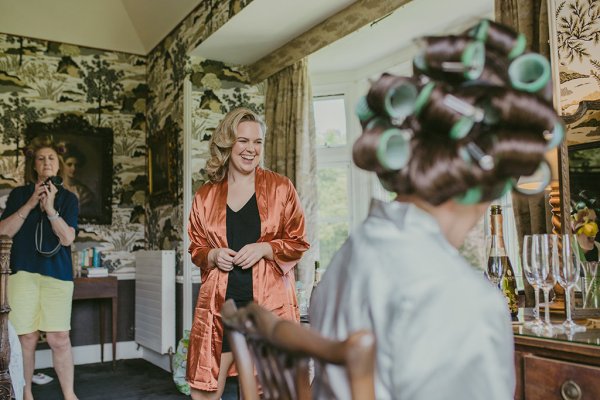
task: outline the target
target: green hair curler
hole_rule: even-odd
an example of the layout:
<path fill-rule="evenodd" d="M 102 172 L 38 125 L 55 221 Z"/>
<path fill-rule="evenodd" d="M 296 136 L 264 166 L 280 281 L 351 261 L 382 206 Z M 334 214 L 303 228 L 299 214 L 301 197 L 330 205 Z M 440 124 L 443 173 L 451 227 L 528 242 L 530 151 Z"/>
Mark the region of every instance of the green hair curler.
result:
<path fill-rule="evenodd" d="M 551 181 L 552 175 L 550 167 L 546 160 L 542 160 L 534 173 L 528 176 L 521 176 L 514 187 L 514 191 L 520 194 L 528 196 L 535 195 L 542 193 Z"/>
<path fill-rule="evenodd" d="M 461 204 L 466 205 L 478 204 L 481 200 L 483 195 L 482 190 L 480 186 L 476 186 L 468 189 L 461 195 L 455 197 L 454 199 L 457 203 Z"/>
<path fill-rule="evenodd" d="M 563 125 L 560 121 L 556 121 L 552 131 L 551 132 L 545 131 L 544 136 L 547 141 L 547 150 L 551 150 L 557 147 L 561 143 L 565 136 L 565 129 Z"/>
<path fill-rule="evenodd" d="M 511 62 L 508 71 L 509 76 L 512 86 L 516 89 L 532 93 L 538 92 L 546 86 L 550 80 L 551 74 L 550 65 L 547 59 L 541 55 L 536 53 L 529 53 L 520 56 Z"/>
<path fill-rule="evenodd" d="M 417 96 L 415 101 L 414 108 L 414 112 L 417 117 L 428 102 L 431 95 L 435 87 L 435 82 L 429 82 L 423 87 Z"/>
<path fill-rule="evenodd" d="M 465 138 L 469 133 L 474 126 L 474 122 L 472 118 L 465 116 L 463 116 L 454 124 L 450 130 L 449 135 L 453 140 L 459 140 Z"/>
<path fill-rule="evenodd" d="M 403 120 L 415 111 L 415 102 L 418 96 L 418 92 L 416 86 L 409 82 L 402 82 L 401 84 L 391 87 L 386 93 L 384 102 L 386 113 L 392 118 L 399 120 Z"/>
<path fill-rule="evenodd" d="M 515 44 L 507 56 L 509 60 L 512 60 L 521 55 L 525 51 L 527 43 L 525 35 L 521 33 L 519 33 L 516 41 Z"/>
<path fill-rule="evenodd" d="M 369 106 L 367 101 L 366 96 L 362 96 L 358 101 L 355 108 L 355 113 L 361 122 L 367 121 L 374 117 L 375 113 L 373 112 Z"/>
<path fill-rule="evenodd" d="M 478 41 L 476 41 L 469 44 L 462 53 L 461 60 L 464 66 L 467 67 L 464 73 L 464 77 L 469 80 L 474 80 L 480 77 L 483 71 L 485 63 L 485 47 L 483 43 Z"/>
<path fill-rule="evenodd" d="M 382 133 L 377 146 L 376 155 L 377 159 L 382 167 L 386 170 L 400 170 L 407 164 L 410 158 L 410 140 L 413 134 L 408 130 L 401 130 L 396 128 L 392 128 L 386 130 Z"/>

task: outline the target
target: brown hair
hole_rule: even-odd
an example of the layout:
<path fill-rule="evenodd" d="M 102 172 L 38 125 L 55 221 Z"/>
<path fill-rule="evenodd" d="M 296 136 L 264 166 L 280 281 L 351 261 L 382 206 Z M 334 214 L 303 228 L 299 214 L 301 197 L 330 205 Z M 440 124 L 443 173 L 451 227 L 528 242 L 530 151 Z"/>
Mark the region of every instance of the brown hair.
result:
<path fill-rule="evenodd" d="M 210 157 L 207 161 L 206 166 L 206 172 L 210 182 L 215 183 L 222 181 L 227 174 L 232 147 L 236 141 L 237 133 L 237 128 L 240 123 L 246 121 L 250 121 L 258 123 L 262 129 L 263 137 L 266 133 L 266 126 L 260 117 L 248 108 L 236 108 L 227 113 L 215 129 L 209 143 Z"/>
<path fill-rule="evenodd" d="M 356 165 L 363 169 L 375 172 L 386 189 L 401 195 L 414 195 L 436 206 L 453 198 L 459 200 L 475 187 L 479 193 L 471 203 L 493 200 L 521 176 L 531 175 L 539 166 L 549 148 L 548 133 L 562 123 L 555 111 L 542 96 L 512 89 L 506 72 L 511 61 L 506 53 L 515 46 L 516 34 L 502 25 L 494 24 L 490 27 L 489 46 L 485 43 L 485 63 L 482 73 L 476 77 L 459 71 L 462 53 L 477 40 L 470 36 L 427 37 L 424 41 L 426 47 L 414 64 L 418 67 L 412 81 L 416 83 L 419 93 L 415 102 L 415 112 L 400 122 L 375 105 L 383 103 L 382 97 L 402 78 L 386 74 L 373 84 L 366 98 L 373 114 L 369 120 L 363 120 L 363 135 L 354 143 L 353 156 Z M 377 142 L 382 136 L 384 129 L 374 129 L 371 121 L 375 120 L 391 129 L 411 130 L 405 151 L 410 153 L 403 166 L 395 170 L 385 167 L 385 154 Z"/>
<path fill-rule="evenodd" d="M 38 179 L 38 174 L 35 170 L 35 158 L 39 150 L 46 148 L 54 150 L 58 157 L 59 165 L 58 176 L 62 177 L 64 169 L 64 161 L 62 156 L 65 151 L 64 143 L 55 143 L 50 136 L 37 136 L 23 149 L 26 157 L 24 178 L 25 182 L 36 183 Z"/>

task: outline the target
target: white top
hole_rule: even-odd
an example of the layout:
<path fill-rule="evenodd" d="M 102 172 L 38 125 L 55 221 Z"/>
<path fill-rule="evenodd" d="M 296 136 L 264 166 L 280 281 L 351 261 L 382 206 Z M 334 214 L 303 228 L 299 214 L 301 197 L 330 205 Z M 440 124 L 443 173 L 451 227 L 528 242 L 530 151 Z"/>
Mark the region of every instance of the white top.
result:
<path fill-rule="evenodd" d="M 361 329 L 373 330 L 377 342 L 376 373 L 376 396 L 377 400 L 396 399 L 411 400 L 462 399 L 508 400 L 514 398 L 515 382 L 513 337 L 510 316 L 505 298 L 482 275 L 475 272 L 443 236 L 435 218 L 413 205 L 396 202 L 389 203 L 373 200 L 368 218 L 351 236 L 334 257 L 311 299 L 310 316 L 311 326 L 329 338 L 344 339 L 351 333 Z M 313 387 L 318 399 L 351 399 L 345 371 L 339 367 L 317 365 Z"/>

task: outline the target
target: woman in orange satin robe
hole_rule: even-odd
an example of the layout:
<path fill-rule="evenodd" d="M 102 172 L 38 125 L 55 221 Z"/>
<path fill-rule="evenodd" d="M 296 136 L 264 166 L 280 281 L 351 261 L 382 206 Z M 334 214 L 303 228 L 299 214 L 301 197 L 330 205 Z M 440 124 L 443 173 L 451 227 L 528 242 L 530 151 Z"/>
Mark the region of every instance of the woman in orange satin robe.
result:
<path fill-rule="evenodd" d="M 189 250 L 193 261 L 201 270 L 201 282 L 190 338 L 187 365 L 187 379 L 192 390 L 192 399 L 219 399 L 222 394 L 229 369 L 233 362 L 232 352 L 223 349 L 224 336 L 220 310 L 225 300 L 235 293 L 230 284 L 235 281 L 238 286 L 250 281 L 250 287 L 236 287 L 238 291 L 249 293 L 250 299 L 265 307 L 281 317 L 292 320 L 300 320 L 295 290 L 294 268 L 309 245 L 306 241 L 304 215 L 296 190 L 288 178 L 259 167 L 263 145 L 265 128 L 259 117 L 248 109 L 240 108 L 227 114 L 216 129 L 210 141 L 211 158 L 207 162 L 206 168 L 210 181 L 198 190 L 193 201 L 188 232 L 191 243 Z M 236 251 L 229 242 L 233 234 L 245 236 L 254 228 L 257 240 L 252 239 Z M 236 225 L 236 232 L 228 231 L 232 221 L 241 213 L 257 222 L 252 226 Z M 240 281 L 239 275 L 246 276 Z"/>

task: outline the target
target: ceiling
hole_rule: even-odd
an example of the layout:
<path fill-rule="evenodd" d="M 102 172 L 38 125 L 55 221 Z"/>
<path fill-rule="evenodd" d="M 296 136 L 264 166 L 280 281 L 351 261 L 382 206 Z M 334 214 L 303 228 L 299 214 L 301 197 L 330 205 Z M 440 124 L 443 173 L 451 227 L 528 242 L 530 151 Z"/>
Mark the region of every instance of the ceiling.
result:
<path fill-rule="evenodd" d="M 415 47 L 414 39 L 426 35 L 436 35 L 459 32 L 473 25 L 482 17 L 493 18 L 494 0 L 454 0 L 450 1 L 428 0 L 413 0 L 376 23 L 368 25 L 358 30 L 312 54 L 309 58 L 310 69 L 312 74 L 322 74 L 363 69 L 377 61 L 389 58 L 400 60 L 404 52 Z"/>
<path fill-rule="evenodd" d="M 0 0 L 0 32 L 91 47 L 145 55 L 152 49 L 190 12 L 203 0 Z M 426 34 L 437 34 L 466 26 L 482 15 L 492 16 L 494 0 L 455 0 L 448 2 L 433 0 L 413 0 L 376 24 L 361 29 L 310 55 L 311 73 L 326 73 L 360 68 L 369 63 L 402 51 L 411 46 L 413 38 Z M 233 64 L 251 64 L 327 18 L 352 4 L 356 0 L 254 0 L 239 13 L 201 44 L 192 54 Z"/>
<path fill-rule="evenodd" d="M 0 32 L 5 33 L 90 47 L 146 55 L 188 14 L 203 0 L 0 0 Z"/>
<path fill-rule="evenodd" d="M 293 39 L 324 20 L 355 2 L 356 0 L 255 0 L 204 41 L 198 47 L 192 54 L 213 60 L 221 61 L 232 64 L 245 65 L 251 64 Z"/>
<path fill-rule="evenodd" d="M 146 55 L 202 1 L 210 0 L 0 0 L 0 33 L 4 33 L 73 44 L 90 47 Z M 351 4 L 356 0 L 255 0 L 234 18 L 235 23 L 227 24 L 218 31 L 219 39 L 208 41 L 205 51 L 210 55 L 213 48 L 221 48 L 225 39 L 227 53 L 234 56 L 232 63 L 243 63 L 254 55 L 266 55 L 306 30 Z"/>
<path fill-rule="evenodd" d="M 312 54 L 309 58 L 311 74 L 325 74 L 360 69 L 374 62 L 399 53 L 412 47 L 413 39 L 420 36 L 456 32 L 474 24 L 480 17 L 493 17 L 494 0 L 456 0 L 444 2 L 437 0 L 413 0 L 373 25 L 368 25 Z M 253 63 L 336 12 L 355 2 L 347 0 L 305 0 L 301 2 L 294 2 L 278 0 L 255 0 L 199 46 L 192 54 L 206 58 L 234 64 L 248 65 Z"/>

